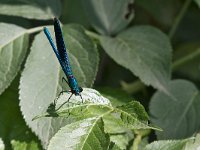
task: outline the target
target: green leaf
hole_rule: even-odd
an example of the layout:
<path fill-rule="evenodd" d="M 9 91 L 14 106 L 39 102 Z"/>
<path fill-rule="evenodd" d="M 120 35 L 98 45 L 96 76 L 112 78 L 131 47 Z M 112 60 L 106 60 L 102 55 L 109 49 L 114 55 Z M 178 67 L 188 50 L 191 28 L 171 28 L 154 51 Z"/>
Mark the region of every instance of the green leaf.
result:
<path fill-rule="evenodd" d="M 147 145 L 144 150 L 198 150 L 200 146 L 200 134 L 196 134 L 198 135 L 196 137 L 192 137 L 187 139 L 179 140 L 165 140 L 157 141 Z"/>
<path fill-rule="evenodd" d="M 15 25 L 10 24 L 0 23 L 0 36 L 4 38 L 0 38 L 0 65 L 0 94 L 9 86 L 11 82 L 15 77 L 20 69 L 22 63 L 28 46 L 28 37 L 26 33 L 25 34 L 26 30 L 22 28 Z"/>
<path fill-rule="evenodd" d="M 132 116 L 138 119 L 139 120 L 144 121 L 148 121 L 148 115 L 145 110 L 143 106 L 138 102 L 137 101 L 133 101 L 126 104 L 127 105 L 118 106 L 117 109 L 118 109 L 125 114 L 125 113 L 130 115 L 131 116 Z M 123 117 L 122 115 L 121 117 Z"/>
<path fill-rule="evenodd" d="M 84 150 L 93 149 L 97 150 L 108 149 L 109 143 L 109 137 L 108 135 L 104 133 L 104 127 L 103 122 L 101 118 L 96 117 L 94 118 L 88 118 L 88 119 L 77 122 L 67 125 L 59 130 L 51 140 L 49 146 L 48 145 L 48 150 L 56 150 L 65 149 Z"/>
<path fill-rule="evenodd" d="M 73 119 L 73 117 L 77 119 L 76 120 L 93 117 L 109 112 L 107 111 L 112 111 L 112 107 L 110 107 L 110 103 L 109 100 L 100 95 L 100 93 L 95 90 L 88 88 L 83 88 L 83 92 L 81 94 L 83 101 L 82 100 L 79 96 L 72 96 L 69 102 L 67 102 L 67 101 L 71 95 L 72 94 L 66 93 L 62 95 L 56 99 L 56 105 L 52 103 L 53 104 L 50 104 L 47 110 L 42 114 L 36 116 L 32 119 L 34 120 L 45 117 L 69 117 L 69 114 Z"/>
<path fill-rule="evenodd" d="M 194 84 L 188 81 L 184 80 L 175 80 L 170 82 L 169 95 L 165 94 L 162 92 L 156 92 L 152 98 L 150 103 L 150 107 L 151 121 L 160 127 L 165 131 L 161 132 L 157 132 L 158 139 L 164 139 L 183 138 L 191 136 L 192 134 L 200 129 L 200 122 L 198 118 L 199 118 L 200 112 L 200 95 L 197 89 Z"/>
<path fill-rule="evenodd" d="M 118 106 L 123 105 L 131 101 L 132 99 L 132 97 L 125 92 L 120 89 L 107 87 L 103 87 L 101 88 L 97 88 L 99 92 L 100 91 L 102 95 L 110 100 L 113 106 Z"/>
<path fill-rule="evenodd" d="M 26 150 L 28 146 L 30 149 L 37 150 L 41 149 L 38 139 L 36 137 L 26 125 L 25 121 L 24 121 L 19 108 L 19 101 L 18 97 L 19 97 L 18 93 L 19 79 L 19 75 L 12 83 L 10 87 L 0 96 L 0 107 L 1 111 L 0 116 L 0 136 L 2 139 L 5 145 L 6 149 L 11 149 L 15 150 L 19 149 L 20 146 L 20 150 Z"/>
<path fill-rule="evenodd" d="M 28 18 L 31 19 L 40 19 L 45 20 L 50 19 L 54 16 L 59 16 L 61 12 L 61 5 L 60 0 L 22 0 L 8 0 L 10 1 L 5 0 L 1 0 L 0 5 L 0 14 L 3 15 L 15 16 Z"/>
<path fill-rule="evenodd" d="M 105 124 L 105 132 L 110 134 L 113 135 L 121 135 L 123 136 L 128 130 L 129 129 L 133 130 L 136 129 L 151 129 L 160 130 L 157 128 L 149 126 L 147 121 L 148 121 L 147 115 L 143 107 L 137 102 L 133 102 L 126 104 L 128 105 L 121 106 L 117 108 L 112 107 L 107 99 L 103 98 L 101 95 L 97 94 L 94 93 L 94 90 L 88 89 L 85 88 L 83 92 L 82 91 L 82 95 L 84 102 L 85 103 L 81 103 L 81 99 L 80 98 L 75 96 L 73 97 L 72 98 L 68 104 L 64 105 L 60 109 L 59 107 L 63 102 L 67 100 L 70 95 L 71 94 L 66 94 L 61 96 L 58 99 L 56 106 L 56 108 L 50 109 L 45 113 L 41 115 L 34 118 L 35 119 L 41 118 L 42 120 L 42 117 L 65 117 L 78 120 L 85 118 L 98 117 L 102 117 Z M 128 143 L 128 141 L 124 141 L 122 146 L 122 143 L 117 143 L 123 147 L 124 143 Z M 116 139 L 115 142 L 117 142 Z"/>
<path fill-rule="evenodd" d="M 186 144 L 189 139 L 185 139 L 187 140 L 173 140 L 161 141 L 157 141 L 147 145 L 144 150 L 184 150 L 184 148 Z"/>
<path fill-rule="evenodd" d="M 100 33 L 102 34 L 111 35 L 118 33 L 119 31 L 123 29 L 130 23 L 133 18 L 133 9 L 132 11 L 133 0 L 117 0 L 119 1 L 111 0 L 107 1 L 107 0 L 94 1 L 92 0 L 88 0 L 86 1 L 82 1 L 85 9 L 86 14 L 88 15 L 88 19 L 93 27 Z"/>
<path fill-rule="evenodd" d="M 127 129 L 135 130 L 140 129 L 147 129 L 160 130 L 160 129 L 149 125 L 148 122 L 148 118 L 143 106 L 138 103 L 140 102 L 133 101 L 129 103 L 120 107 L 115 108 L 111 108 L 111 110 L 114 110 L 107 113 L 106 113 L 102 116 L 104 121 L 105 127 L 105 132 L 109 133 L 110 134 L 123 134 L 127 132 Z"/>
<path fill-rule="evenodd" d="M 0 139 L 0 150 L 4 150 L 5 148 L 5 146 L 1 138 Z"/>
<path fill-rule="evenodd" d="M 128 69 L 142 80 L 145 84 L 149 85 L 149 84 L 158 89 L 165 91 L 167 90 L 168 82 L 170 80 L 171 72 L 171 54 L 172 50 L 170 42 L 168 37 L 158 29 L 148 26 L 139 26 L 137 27 L 133 27 L 126 30 L 121 33 L 115 38 L 105 37 L 105 36 L 101 38 L 101 44 L 109 56 L 115 60 L 119 64 Z"/>
<path fill-rule="evenodd" d="M 145 111 L 143 106 L 138 102 L 134 101 L 122 106 L 115 108 L 111 106 L 108 100 L 100 95 L 94 93 L 94 90 L 88 89 L 85 88 L 83 92 L 82 91 L 82 95 L 84 102 L 85 103 L 81 103 L 81 99 L 76 97 L 77 96 L 72 97 L 72 104 L 70 104 L 71 102 L 67 104 L 63 105 L 62 109 L 60 108 L 61 104 L 67 100 L 70 95 L 71 94 L 66 94 L 58 98 L 57 105 L 54 107 L 49 107 L 49 110 L 45 113 L 41 115 L 37 116 L 33 118 L 34 120 L 43 117 L 69 117 L 69 113 L 71 117 L 80 118 L 86 118 L 99 116 L 102 117 L 105 123 L 105 131 L 112 134 L 117 133 L 123 133 L 127 131 L 127 129 L 151 129 L 160 130 L 160 129 L 155 127 L 149 126 L 147 113 Z M 81 110 L 82 114 L 79 114 Z"/>

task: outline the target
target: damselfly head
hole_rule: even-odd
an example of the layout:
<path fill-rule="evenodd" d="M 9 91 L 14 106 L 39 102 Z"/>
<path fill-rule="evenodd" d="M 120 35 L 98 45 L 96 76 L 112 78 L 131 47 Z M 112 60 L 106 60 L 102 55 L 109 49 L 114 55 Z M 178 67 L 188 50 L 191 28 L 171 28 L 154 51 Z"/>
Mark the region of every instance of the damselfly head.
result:
<path fill-rule="evenodd" d="M 83 90 L 82 87 L 79 87 L 80 94 Z"/>

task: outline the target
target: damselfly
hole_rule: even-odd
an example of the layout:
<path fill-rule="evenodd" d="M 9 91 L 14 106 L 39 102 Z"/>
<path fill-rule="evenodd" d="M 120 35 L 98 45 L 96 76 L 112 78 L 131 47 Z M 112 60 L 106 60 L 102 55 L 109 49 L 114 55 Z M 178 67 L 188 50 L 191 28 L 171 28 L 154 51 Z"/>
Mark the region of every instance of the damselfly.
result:
<path fill-rule="evenodd" d="M 73 75 L 73 73 L 70 64 L 68 55 L 66 49 L 65 44 L 63 38 L 63 36 L 59 21 L 57 18 L 54 18 L 54 29 L 56 41 L 57 48 L 55 45 L 51 37 L 51 35 L 49 31 L 45 26 L 44 28 L 44 32 L 48 39 L 50 44 L 52 47 L 53 51 L 54 51 L 57 58 L 67 78 L 67 81 L 63 76 L 62 81 L 64 81 L 69 85 L 70 89 L 69 91 L 64 91 L 62 90 L 59 95 L 65 92 L 71 92 L 71 94 L 67 101 L 62 104 L 59 108 L 61 108 L 65 103 L 69 102 L 69 101 L 73 94 L 81 97 L 83 103 L 83 100 L 81 94 L 81 93 L 83 90 L 80 86 L 79 88 L 77 81 Z"/>

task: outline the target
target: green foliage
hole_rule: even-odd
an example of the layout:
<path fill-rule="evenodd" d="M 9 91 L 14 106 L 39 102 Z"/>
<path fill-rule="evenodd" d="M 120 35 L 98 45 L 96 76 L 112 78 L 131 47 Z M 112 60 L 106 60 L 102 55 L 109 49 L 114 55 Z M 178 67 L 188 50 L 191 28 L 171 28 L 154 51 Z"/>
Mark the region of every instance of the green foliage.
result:
<path fill-rule="evenodd" d="M 119 34 L 116 38 L 104 37 L 104 35 L 101 39 L 101 43 L 103 47 L 110 57 L 111 57 L 119 64 L 125 67 L 137 76 L 145 83 L 154 87 L 161 90 L 166 91 L 167 83 L 170 79 L 171 69 L 170 71 L 171 59 L 171 53 L 172 49 L 169 40 L 167 36 L 157 29 L 152 27 L 146 26 L 140 26 L 138 27 L 134 27 L 126 30 Z M 123 55 L 120 54 L 123 52 Z"/>
<path fill-rule="evenodd" d="M 49 119 L 41 120 L 33 122 L 32 119 L 33 117 L 46 110 L 49 104 L 54 100 L 61 89 L 60 87 L 61 79 L 62 75 L 61 68 L 55 57 L 54 52 L 49 50 L 51 48 L 44 34 L 45 33 L 39 33 L 35 38 L 33 42 L 29 56 L 26 63 L 25 68 L 22 74 L 20 85 L 20 100 L 21 110 L 25 117 L 26 122 L 45 144 L 46 145 L 48 140 L 59 128 L 64 123 L 63 119 Z M 96 47 L 92 41 L 84 34 L 83 30 L 80 26 L 76 25 L 68 25 L 63 27 L 64 35 L 65 39 L 69 39 L 66 41 L 68 48 L 74 51 L 69 51 L 69 55 L 71 62 L 71 66 L 82 66 L 80 67 L 72 67 L 74 73 L 77 77 L 77 79 L 82 86 L 91 86 L 94 80 L 96 74 L 98 62 L 98 55 Z M 55 125 L 54 131 L 50 128 L 43 128 L 48 124 L 54 127 Z M 36 69 L 41 71 L 31 71 Z M 43 129 L 44 131 L 42 132 L 38 129 Z M 80 64 L 86 64 L 83 66 Z M 57 124 L 59 121 L 60 125 Z M 87 57 L 89 58 L 82 58 Z"/>
<path fill-rule="evenodd" d="M 0 63 L 0 94 L 8 87 L 13 79 L 14 79 L 21 67 L 21 64 L 26 53 L 28 45 L 28 37 L 26 33 L 26 30 L 22 28 L 15 25 L 10 24 L 0 23 L 0 36 L 5 38 L 0 38 Z"/>
<path fill-rule="evenodd" d="M 82 0 L 83 4 L 84 7 L 88 16 L 88 18 L 91 24 L 99 33 L 108 35 L 112 35 L 117 33 L 121 30 L 123 29 L 129 24 L 133 17 L 132 9 L 129 10 L 128 7 L 130 7 L 129 5 L 133 6 L 133 0 L 118 0 L 117 2 L 114 0 L 109 0 L 109 2 L 106 0 L 97 1 L 89 0 L 86 1 Z"/>
<path fill-rule="evenodd" d="M 62 147 L 64 149 L 74 149 L 78 150 L 82 149 L 83 150 L 94 149 L 99 150 L 104 149 L 108 149 L 109 143 L 109 136 L 104 132 L 104 128 L 102 119 L 97 117 L 93 117 L 95 118 L 90 118 L 85 120 L 70 124 L 71 125 L 66 125 L 65 127 L 61 128 L 59 132 L 52 138 L 48 147 L 48 150 L 58 150 Z"/>
<path fill-rule="evenodd" d="M 147 146 L 146 146 L 145 150 L 169 150 L 167 149 L 174 150 L 183 150 L 185 145 L 186 145 L 187 140 L 179 140 L 181 141 L 177 140 L 178 141 L 173 140 L 175 141 L 162 141 L 154 142 L 151 144 Z"/>
<path fill-rule="evenodd" d="M 19 76 L 17 76 L 17 77 L 13 82 L 9 88 L 0 96 L 0 104 L 1 108 L 0 119 L 0 136 L 2 139 L 6 149 L 22 150 L 26 150 L 28 146 L 31 149 L 38 150 L 40 149 L 40 145 L 37 139 L 28 127 L 27 127 L 25 122 L 20 112 L 19 105 L 18 92 L 19 80 Z M 0 147 L 1 149 L 1 145 L 0 143 Z"/>
<path fill-rule="evenodd" d="M 130 130 L 143 129 L 154 129 L 159 130 L 159 129 L 149 126 L 147 122 L 148 118 L 146 113 L 141 105 L 137 102 L 131 102 L 123 106 L 116 108 L 112 107 L 109 101 L 100 95 L 98 92 L 91 89 L 83 89 L 82 96 L 85 101 L 83 104 L 80 104 L 80 98 L 74 97 L 70 100 L 74 101 L 71 105 L 69 104 L 64 105 L 63 107 L 57 110 L 57 109 L 70 95 L 65 94 L 60 97 L 57 102 L 56 108 L 52 109 L 40 116 L 36 116 L 34 119 L 40 120 L 44 117 L 65 117 L 69 120 L 73 120 L 74 123 L 68 124 L 59 131 L 53 137 L 50 141 L 49 149 L 59 149 L 59 147 L 63 147 L 64 145 L 69 146 L 69 144 L 66 144 L 66 140 L 74 144 L 69 147 L 76 149 L 80 149 L 82 147 L 87 149 L 88 147 L 87 141 L 91 138 L 89 134 L 94 134 L 99 137 L 98 133 L 94 133 L 96 129 L 96 124 L 98 124 L 101 119 L 103 120 L 105 129 L 98 127 L 100 129 L 111 135 L 111 141 L 115 143 L 121 147 L 127 145 L 130 138 L 127 136 L 131 136 Z M 97 138 L 100 143 L 102 142 L 101 146 L 95 145 L 100 149 L 104 149 L 104 144 L 108 146 L 108 140 L 101 139 Z M 137 107 L 137 110 L 130 111 L 131 106 L 132 108 Z M 73 141 L 67 138 L 71 138 L 76 141 Z M 65 139 L 64 141 L 59 138 Z M 79 115 L 81 110 L 81 116 Z M 79 133 L 83 131 L 83 134 Z M 103 135 L 107 137 L 109 135 Z M 121 138 L 124 141 L 120 141 Z M 97 143 L 94 140 L 93 143 Z M 86 130 L 86 126 L 88 129 Z M 102 126 L 103 125 L 97 125 Z"/>
<path fill-rule="evenodd" d="M 152 115 L 152 122 L 161 127 L 164 131 L 162 132 L 157 133 L 159 139 L 172 139 L 185 138 L 191 136 L 191 135 L 199 130 L 200 122 L 197 118 L 195 117 L 200 115 L 200 108 L 199 110 L 200 105 L 199 100 L 200 102 L 200 96 L 198 90 L 194 85 L 194 84 L 188 81 L 184 80 L 173 80 L 175 81 L 171 81 L 169 91 L 170 89 L 170 95 L 165 94 L 162 92 L 156 92 L 154 96 L 152 98 L 150 105 L 150 112 Z"/>
<path fill-rule="evenodd" d="M 198 150 L 200 143 L 200 136 L 199 133 L 196 137 L 188 138 L 190 139 L 178 140 L 163 140 L 154 142 L 146 146 L 144 150 L 170 150 L 168 149 L 173 150 Z"/>
<path fill-rule="evenodd" d="M 200 0 L 167 0 L 157 0 L 151 1 L 145 0 L 101 0 L 97 1 L 91 0 L 84 1 L 76 0 L 1 0 L 0 5 L 0 112 L 0 150 L 16 150 L 69 149 L 86 150 L 90 149 L 129 150 L 197 150 L 200 145 L 200 124 L 199 120 L 200 112 L 199 76 L 200 50 L 198 26 L 200 22 L 199 8 Z M 65 76 L 55 55 L 47 39 L 42 31 L 44 26 L 48 26 L 54 40 L 54 33 L 52 25 L 52 17 L 60 17 L 63 33 L 73 73 L 79 84 L 83 88 L 82 97 L 73 95 L 70 100 L 66 102 L 72 93 L 66 92 L 59 96 L 61 89 L 69 90 L 69 86 L 61 79 Z M 93 86 L 99 91 L 93 90 Z"/>
<path fill-rule="evenodd" d="M 51 19 L 53 15 L 54 16 L 59 16 L 61 12 L 60 10 L 61 8 L 60 0 L 28 0 L 30 1 L 24 0 L 8 0 L 10 1 L 5 0 L 1 0 L 0 5 L 0 14 L 3 15 L 7 15 L 23 17 L 33 19 L 43 19 L 41 20 Z"/>

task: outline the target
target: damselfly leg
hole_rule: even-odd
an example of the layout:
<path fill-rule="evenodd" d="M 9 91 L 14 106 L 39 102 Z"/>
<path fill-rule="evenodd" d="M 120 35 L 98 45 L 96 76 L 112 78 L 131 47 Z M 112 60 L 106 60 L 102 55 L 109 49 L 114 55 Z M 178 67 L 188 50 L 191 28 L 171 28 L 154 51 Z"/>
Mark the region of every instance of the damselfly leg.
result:
<path fill-rule="evenodd" d="M 73 94 L 73 92 L 68 99 L 68 100 L 62 103 L 56 110 L 57 111 L 58 110 L 67 103 L 68 103 Z"/>
<path fill-rule="evenodd" d="M 65 81 L 68 85 L 69 87 L 69 84 L 67 80 L 63 77 L 62 78 L 62 83 L 61 87 L 62 85 L 62 90 L 59 94 L 58 96 L 54 101 L 54 105 L 56 105 L 57 101 L 61 94 L 62 95 L 64 93 L 70 93 L 70 90 L 63 90 L 63 82 Z"/>

